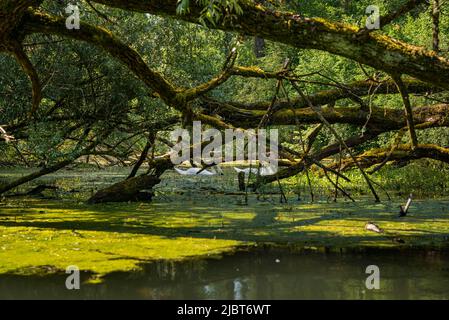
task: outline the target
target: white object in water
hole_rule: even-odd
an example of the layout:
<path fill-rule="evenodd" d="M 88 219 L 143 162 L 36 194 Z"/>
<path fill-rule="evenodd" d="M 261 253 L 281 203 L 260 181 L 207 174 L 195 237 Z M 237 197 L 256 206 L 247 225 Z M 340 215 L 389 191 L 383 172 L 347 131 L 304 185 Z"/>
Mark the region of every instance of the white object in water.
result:
<path fill-rule="evenodd" d="M 261 176 L 265 176 L 272 175 L 276 173 L 275 169 L 271 166 L 262 166 L 260 169 L 260 174 Z M 244 171 L 245 175 L 248 175 L 251 170 L 252 175 L 253 174 L 258 174 L 259 170 L 258 168 L 248 168 L 242 169 L 234 167 L 235 171 L 239 173 Z"/>
<path fill-rule="evenodd" d="M 370 222 L 366 224 L 365 227 L 366 230 L 371 231 L 378 233 L 382 233 L 384 231 L 375 224 L 371 222 Z"/>
<path fill-rule="evenodd" d="M 14 140 L 14 137 L 7 134 L 7 133 L 2 127 L 1 125 L 0 127 L 0 137 L 8 143 L 13 140 Z"/>
<path fill-rule="evenodd" d="M 235 167 L 234 168 L 237 173 L 239 173 L 244 172 L 246 176 L 247 175 L 248 175 L 251 170 L 252 175 L 253 174 L 257 174 L 258 172 L 259 171 L 255 168 L 250 168 L 242 169 Z"/>
<path fill-rule="evenodd" d="M 217 167 L 215 169 L 215 167 L 209 170 L 200 168 L 190 168 L 186 170 L 182 170 L 178 168 L 175 167 L 176 172 L 177 172 L 182 175 L 188 175 L 192 176 L 195 175 L 206 176 L 210 176 L 217 175 L 217 173 L 223 174 L 222 173 L 221 168 Z"/>
<path fill-rule="evenodd" d="M 272 175 L 276 174 L 276 170 L 277 171 L 272 165 L 268 165 L 266 166 L 262 166 L 261 169 L 261 175 L 264 176 Z"/>

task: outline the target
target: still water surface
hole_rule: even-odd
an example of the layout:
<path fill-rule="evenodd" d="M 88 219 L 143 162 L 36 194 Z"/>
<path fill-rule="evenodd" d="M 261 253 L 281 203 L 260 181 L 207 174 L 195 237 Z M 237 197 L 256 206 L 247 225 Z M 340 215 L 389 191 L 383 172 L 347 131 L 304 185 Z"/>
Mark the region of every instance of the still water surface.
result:
<path fill-rule="evenodd" d="M 141 272 L 129 273 L 116 273 L 107 276 L 102 284 L 82 284 L 79 291 L 69 291 L 65 289 L 65 275 L 46 277 L 34 277 L 0 276 L 0 299 L 30 299 L 449 299 L 449 255 L 438 253 L 378 253 L 350 254 L 300 253 L 288 250 L 271 249 L 254 252 L 241 252 L 226 256 L 221 259 L 206 259 L 178 262 L 159 262 L 146 265 Z M 380 269 L 380 290 L 366 290 L 365 281 L 368 276 L 365 272 L 367 265 L 377 265 Z"/>

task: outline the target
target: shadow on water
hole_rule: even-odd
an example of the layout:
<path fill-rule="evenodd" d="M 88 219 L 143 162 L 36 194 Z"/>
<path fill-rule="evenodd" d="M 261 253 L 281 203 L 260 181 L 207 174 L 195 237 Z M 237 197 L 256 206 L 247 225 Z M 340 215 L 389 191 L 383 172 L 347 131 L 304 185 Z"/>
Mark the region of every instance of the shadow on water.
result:
<path fill-rule="evenodd" d="M 342 254 L 298 253 L 287 249 L 275 249 L 271 248 L 227 255 L 221 259 L 195 259 L 180 262 L 166 261 L 146 264 L 140 272 L 127 273 L 119 272 L 108 274 L 100 284 L 81 284 L 81 290 L 70 291 L 65 288 L 65 275 L 59 275 L 42 277 L 22 276 L 0 276 L 0 298 L 5 299 L 150 299 L 336 299 L 449 299 L 449 256 L 437 253 L 406 254 L 408 253 Z M 380 269 L 380 290 L 368 290 L 365 286 L 366 277 L 365 270 L 368 265 L 377 265 Z M 82 278 L 86 279 L 90 276 L 85 274 Z"/>
<path fill-rule="evenodd" d="M 397 215 L 383 204 L 371 205 L 362 202 L 355 205 L 350 203 L 328 204 L 317 204 L 311 207 L 298 205 L 292 212 L 287 212 L 281 207 L 253 202 L 248 206 L 235 205 L 237 197 L 227 197 L 229 203 L 209 200 L 201 202 L 191 201 L 180 201 L 180 206 L 175 199 L 171 203 L 157 202 L 150 204 L 109 204 L 90 206 L 66 204 L 54 201 L 43 203 L 42 214 L 27 208 L 14 215 L 0 212 L 0 227 L 28 227 L 53 230 L 102 231 L 143 235 L 152 235 L 173 238 L 185 236 L 202 239 L 221 239 L 228 240 L 289 242 L 295 240 L 312 241 L 318 239 L 324 240 L 332 238 L 333 245 L 337 246 L 341 243 L 359 242 L 366 220 L 371 218 L 380 223 L 392 221 L 396 223 L 405 222 L 414 229 L 404 230 L 428 238 L 445 238 L 449 233 L 418 228 L 424 223 L 435 223 L 435 218 L 446 219 L 442 214 L 435 215 L 441 202 L 436 202 L 435 209 L 430 210 L 427 203 L 416 203 L 415 207 L 420 216 L 400 220 L 392 218 Z M 339 229 L 358 230 L 358 234 L 336 233 L 329 229 L 297 229 L 304 227 L 326 223 L 330 225 L 338 219 L 343 223 L 338 225 Z M 377 234 L 362 233 L 364 241 L 373 241 L 380 238 Z M 57 216 L 47 215 L 47 211 L 56 212 Z M 448 201 L 443 201 L 440 205 L 448 207 Z M 126 222 L 126 218 L 134 218 L 135 222 Z M 173 226 L 165 223 L 173 220 Z M 69 215 L 62 214 L 69 209 Z M 192 220 L 195 224 L 188 224 Z"/>
<path fill-rule="evenodd" d="M 249 221 L 238 219 L 234 221 L 230 219 L 225 220 L 225 226 L 217 221 L 213 226 L 206 222 L 221 216 L 219 208 L 216 213 L 212 208 L 204 212 L 204 208 L 198 207 L 189 207 L 189 213 L 185 213 L 186 222 L 190 216 L 203 223 L 196 226 L 188 226 L 179 225 L 168 227 L 154 224 L 153 216 L 138 209 L 128 215 L 140 219 L 139 224 L 125 223 L 123 213 L 118 214 L 105 208 L 99 208 L 90 216 L 83 215 L 82 219 L 77 220 L 61 219 L 48 219 L 44 214 L 41 218 L 34 216 L 29 221 L 27 214 L 17 221 L 12 217 L 4 221 L 0 221 L 0 226 L 7 227 L 27 227 L 68 231 L 105 231 L 109 232 L 159 236 L 170 238 L 175 238 L 188 236 L 192 238 L 207 239 L 241 240 L 246 241 L 266 241 L 287 242 L 292 240 L 296 237 L 307 240 L 332 238 L 336 246 L 340 241 L 347 242 L 359 241 L 360 235 L 338 235 L 331 232 L 322 230 L 304 231 L 291 231 L 295 227 L 312 225 L 325 221 L 332 221 L 336 217 L 331 214 L 323 214 L 313 218 L 281 222 L 274 221 L 278 211 L 268 208 L 253 207 L 255 217 Z M 364 235 L 364 240 L 369 241 L 377 239 L 377 234 Z M 57 205 L 47 205 L 48 208 L 59 210 L 65 209 Z M 358 228 L 363 231 L 363 221 Z M 433 232 L 425 230 L 427 235 Z M 239 214 L 234 209 L 233 214 Z"/>
<path fill-rule="evenodd" d="M 83 273 L 84 283 L 79 291 L 70 291 L 65 288 L 66 274 L 37 276 L 0 275 L 0 299 L 80 299 L 331 299 L 449 299 L 449 256 L 443 252 L 411 253 L 406 251 L 353 253 L 349 254 L 299 252 L 292 249 L 262 249 L 261 244 L 266 242 L 283 244 L 298 243 L 309 246 L 325 247 L 330 244 L 335 247 L 372 243 L 377 246 L 393 243 L 388 237 L 364 231 L 366 221 L 374 221 L 393 234 L 399 233 L 408 246 L 415 243 L 432 247 L 434 242 L 445 247 L 448 238 L 449 204 L 448 200 L 414 201 L 412 214 L 404 219 L 397 219 L 398 203 L 373 204 L 369 201 L 309 204 L 304 202 L 281 205 L 277 202 L 265 203 L 253 200 L 248 206 L 242 206 L 242 196 L 223 195 L 222 190 L 211 189 L 204 181 L 191 180 L 191 184 L 177 186 L 174 191 L 163 184 L 155 201 L 150 204 L 113 204 L 89 206 L 73 201 L 38 201 L 17 199 L 13 202 L 0 204 L 0 228 L 9 232 L 10 238 L 3 239 L 5 246 L 13 242 L 17 230 L 37 239 L 38 245 L 50 235 L 56 235 L 55 242 L 47 241 L 41 254 L 36 254 L 42 261 L 32 266 L 51 265 L 45 257 L 49 249 L 57 249 L 58 241 L 68 241 L 76 236 L 83 254 L 93 250 L 102 251 L 101 259 L 109 263 L 114 259 L 141 261 L 154 256 L 140 254 L 152 249 L 155 240 L 165 242 L 158 247 L 167 250 L 171 240 L 188 239 L 202 240 L 206 245 L 211 239 L 234 240 L 259 243 L 258 250 L 224 255 L 221 259 L 201 258 L 179 261 L 167 260 L 142 264 L 142 270 L 131 272 L 108 272 L 99 284 L 87 284 L 93 274 Z M 378 265 L 381 273 L 381 289 L 372 291 L 365 288 L 365 270 L 368 265 Z M 33 255 L 26 238 L 17 242 L 17 247 Z M 112 242 L 95 244 L 95 237 L 107 237 Z M 139 238 L 146 242 L 141 248 L 128 239 Z M 134 244 L 134 252 L 127 248 L 125 257 L 120 245 Z M 76 186 L 72 181 L 65 181 L 68 190 Z M 95 177 L 91 177 L 92 190 L 96 188 Z M 9 257 L 14 255 L 5 250 Z"/>

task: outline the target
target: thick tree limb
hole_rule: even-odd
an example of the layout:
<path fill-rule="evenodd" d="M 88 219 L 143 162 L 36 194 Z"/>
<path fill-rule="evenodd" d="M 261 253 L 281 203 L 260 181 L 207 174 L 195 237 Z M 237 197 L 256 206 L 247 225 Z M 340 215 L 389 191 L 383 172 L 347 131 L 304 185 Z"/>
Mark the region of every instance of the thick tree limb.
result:
<path fill-rule="evenodd" d="M 47 167 L 44 168 L 38 171 L 23 177 L 16 180 L 11 183 L 1 186 L 0 187 L 0 195 L 17 187 L 23 184 L 38 178 L 47 174 L 55 172 L 61 169 L 74 162 L 76 159 L 70 158 L 72 159 L 67 159 L 59 162 L 51 166 Z"/>
<path fill-rule="evenodd" d="M 405 127 L 398 131 L 398 132 L 390 148 L 390 150 L 388 154 L 381 163 L 368 173 L 373 174 L 378 171 L 390 161 L 391 156 L 398 147 L 399 146 L 402 139 L 402 138 L 407 130 L 407 128 Z M 417 129 L 425 129 L 430 127 L 428 126 L 432 124 L 424 123 L 416 126 Z"/>
<path fill-rule="evenodd" d="M 99 191 L 94 195 L 87 201 L 90 204 L 94 204 L 110 202 L 144 201 L 150 201 L 152 197 L 152 193 L 144 193 L 140 190 L 150 190 L 161 181 L 158 177 L 150 175 L 142 175 L 140 176 L 131 178 L 117 183 L 110 186 Z"/>
<path fill-rule="evenodd" d="M 0 51 L 12 51 L 11 46 L 11 42 L 15 43 L 19 42 L 20 43 L 24 36 L 19 37 L 20 33 L 15 32 L 22 27 L 23 22 L 23 18 L 26 13 L 30 7 L 38 7 L 44 0 L 2 0 L 0 4 Z"/>
<path fill-rule="evenodd" d="M 38 12 L 30 12 L 26 24 L 25 33 L 49 33 L 71 38 L 87 42 L 101 48 L 123 63 L 139 78 L 161 98 L 164 102 L 180 111 L 185 111 L 187 102 L 196 98 L 219 86 L 227 80 L 233 75 L 233 68 L 237 54 L 236 47 L 232 50 L 223 71 L 218 76 L 206 83 L 194 88 L 177 88 L 159 73 L 150 69 L 137 51 L 136 51 L 116 37 L 109 31 L 101 27 L 94 26 L 86 23 L 81 23 L 80 30 L 70 30 L 65 27 L 65 20 L 61 18 Z"/>
<path fill-rule="evenodd" d="M 449 88 L 449 83 L 447 79 L 449 75 L 449 64 L 448 60 L 422 48 L 410 45 L 381 34 L 370 33 L 361 41 L 358 35 L 360 28 L 342 23 L 333 23 L 320 18 L 306 18 L 292 13 L 269 10 L 261 5 L 249 1 L 240 3 L 244 13 L 229 19 L 225 11 L 220 21 L 214 25 L 209 25 L 210 28 L 232 31 L 252 36 L 259 36 L 277 42 L 288 44 L 298 48 L 322 50 L 345 57 L 389 73 L 404 73 L 426 82 L 429 82 L 444 88 Z M 176 11 L 178 0 L 94 0 L 94 2 L 130 11 L 143 12 L 159 15 L 168 16 L 195 23 L 200 23 L 202 8 L 195 1 L 191 1 L 188 14 L 178 15 Z"/>
<path fill-rule="evenodd" d="M 82 22 L 79 30 L 70 30 L 65 27 L 65 19 L 38 12 L 31 12 L 26 19 L 26 33 L 45 33 L 54 34 L 87 42 L 96 46 L 100 47 L 127 66 L 139 78 L 149 87 L 153 90 L 169 105 L 178 105 L 176 100 L 178 96 L 179 91 L 159 73 L 151 70 L 139 54 L 129 46 L 117 38 L 110 32 L 102 27 L 98 27 Z"/>
<path fill-rule="evenodd" d="M 362 97 L 371 95 L 373 86 L 377 88 L 374 94 L 397 94 L 399 91 L 395 82 L 391 80 L 385 81 L 380 84 L 371 80 L 366 81 L 358 81 L 344 85 L 344 88 L 339 88 L 319 91 L 308 95 L 308 99 L 316 106 L 322 106 L 335 103 L 340 100 L 344 99 L 348 99 L 354 96 Z M 442 90 L 423 82 L 411 79 L 404 79 L 403 82 L 407 90 L 411 94 L 415 94 L 434 93 Z M 288 100 L 282 99 L 277 100 L 274 107 L 276 110 L 296 108 L 297 109 L 309 107 L 307 102 L 299 96 L 297 98 Z M 268 106 L 270 105 L 271 101 L 248 104 L 236 102 L 227 102 L 225 103 L 240 109 L 251 110 L 267 110 Z M 244 77 L 257 77 L 258 74 L 263 79 L 265 74 L 269 78 L 291 80 L 297 80 L 297 78 L 285 76 L 280 73 L 267 73 L 260 69 L 256 74 L 251 72 L 247 73 L 240 72 L 235 74 Z M 208 98 L 202 98 L 206 101 L 212 103 L 219 103 L 218 101 Z M 255 67 L 250 70 L 257 70 Z"/>
<path fill-rule="evenodd" d="M 308 76 L 311 74 L 304 75 L 300 75 L 296 76 L 285 71 L 273 72 L 263 70 L 259 67 L 255 66 L 234 66 L 230 71 L 232 75 L 244 77 L 249 77 L 265 79 L 276 79 L 281 80 L 279 79 L 292 80 L 297 80 L 301 77 Z"/>
<path fill-rule="evenodd" d="M 440 147 L 440 146 L 429 144 L 420 144 L 413 150 L 410 145 L 400 145 L 391 153 L 390 148 L 385 148 L 369 150 L 355 157 L 363 168 L 368 168 L 376 164 L 381 163 L 387 158 L 391 161 L 407 161 L 425 158 L 433 159 L 447 163 L 449 163 L 449 149 Z M 348 159 L 343 162 L 343 169 L 347 170 L 351 168 L 355 165 L 352 159 Z"/>
<path fill-rule="evenodd" d="M 342 107 L 334 108 L 324 107 L 320 109 L 324 117 L 332 124 L 339 123 L 356 125 L 361 127 L 365 126 L 368 116 L 370 116 L 370 120 L 367 127 L 385 131 L 398 130 L 407 125 L 405 111 L 400 109 L 388 108 L 382 108 L 373 106 L 370 111 L 364 110 L 359 107 Z M 227 103 L 223 103 L 212 100 L 208 100 L 203 105 L 205 111 L 219 115 L 223 121 L 236 127 L 248 128 L 257 126 L 264 114 L 264 111 L 254 110 L 243 110 Z M 449 104 L 438 104 L 436 105 L 417 107 L 413 110 L 414 124 L 432 123 L 434 127 L 449 127 L 449 121 L 447 115 L 449 112 Z M 303 109 L 287 110 L 281 110 L 274 113 L 271 118 L 270 124 L 275 125 L 295 125 L 295 117 L 299 118 L 302 124 L 315 124 L 320 123 L 320 119 L 311 108 L 301 108 Z"/>
<path fill-rule="evenodd" d="M 41 89 L 42 91 L 40 80 L 37 72 L 32 63 L 27 56 L 23 49 L 21 44 L 17 43 L 13 47 L 13 53 L 15 57 L 17 62 L 18 62 L 22 69 L 29 78 L 31 83 L 32 89 L 32 107 L 29 113 L 29 117 L 34 116 L 39 107 L 40 103 L 42 99 L 42 94 Z"/>

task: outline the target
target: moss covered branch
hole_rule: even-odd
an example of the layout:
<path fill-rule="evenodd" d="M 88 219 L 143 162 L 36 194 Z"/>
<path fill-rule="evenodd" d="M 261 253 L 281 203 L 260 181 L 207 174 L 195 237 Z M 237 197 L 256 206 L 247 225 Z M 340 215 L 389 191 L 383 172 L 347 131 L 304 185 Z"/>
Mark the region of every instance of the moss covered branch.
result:
<path fill-rule="evenodd" d="M 356 159 L 364 168 L 368 168 L 374 165 L 381 163 L 386 159 L 389 161 L 394 161 L 403 162 L 425 158 L 432 159 L 444 162 L 449 164 L 449 149 L 431 144 L 419 144 L 414 148 L 409 144 L 403 144 L 405 145 L 400 145 L 392 152 L 390 148 L 382 148 L 369 150 L 357 156 Z M 342 170 L 347 170 L 355 166 L 353 159 L 348 159 L 342 163 Z"/>
<path fill-rule="evenodd" d="M 416 78 L 449 89 L 449 83 L 446 79 L 449 75 L 449 60 L 439 56 L 434 52 L 408 44 L 378 33 L 370 33 L 360 38 L 360 28 L 352 25 L 331 22 L 320 18 L 307 18 L 293 13 L 271 10 L 251 1 L 242 1 L 240 4 L 243 10 L 241 15 L 231 18 L 224 12 L 221 19 L 218 23 L 209 25 L 210 28 L 232 31 L 252 36 L 259 36 L 272 41 L 288 44 L 297 48 L 321 50 L 348 58 L 377 69 L 392 73 L 408 74 Z M 168 16 L 195 23 L 200 23 L 202 7 L 192 0 L 188 13 L 179 16 L 176 11 L 178 0 L 94 0 L 94 2 L 131 11 L 144 12 L 159 15 Z"/>
<path fill-rule="evenodd" d="M 174 86 L 159 73 L 149 68 L 138 52 L 123 42 L 106 29 L 85 23 L 81 23 L 80 30 L 70 30 L 65 27 L 65 19 L 34 11 L 30 11 L 26 20 L 25 29 L 25 33 L 41 33 L 54 34 L 87 42 L 101 48 L 123 63 L 139 78 L 150 88 L 156 92 L 168 105 L 180 105 L 177 100 L 179 97 L 178 93 L 182 91 Z"/>
<path fill-rule="evenodd" d="M 395 94 L 400 93 L 394 81 L 390 80 L 379 83 L 370 80 L 364 81 L 356 81 L 334 89 L 328 90 L 324 90 L 316 92 L 307 96 L 312 103 L 317 106 L 323 106 L 329 104 L 333 104 L 342 99 L 348 99 L 355 96 L 360 98 L 371 95 Z M 266 72 L 259 68 L 255 67 L 235 67 L 241 70 L 250 70 L 242 72 L 236 72 L 235 75 L 246 77 L 256 77 L 270 79 L 279 79 L 292 80 L 293 78 L 278 72 Z M 441 92 L 441 89 L 423 82 L 411 79 L 403 79 L 403 83 L 408 93 L 413 94 L 420 94 Z M 273 107 L 277 110 L 294 108 L 295 109 L 306 108 L 309 104 L 300 97 L 293 99 L 278 99 Z M 248 103 L 250 104 L 235 102 L 225 102 L 226 105 L 234 106 L 239 109 L 250 110 L 267 110 L 272 101 L 263 101 L 265 102 Z M 221 102 L 205 97 L 205 101 L 212 104 Z"/>
<path fill-rule="evenodd" d="M 405 110 L 390 108 L 372 107 L 371 112 L 360 107 L 340 107 L 336 108 L 328 107 L 322 107 L 321 111 L 324 117 L 332 124 L 338 123 L 365 126 L 369 116 L 368 128 L 385 131 L 398 130 L 406 126 L 406 119 Z M 222 120 L 236 127 L 240 127 L 245 128 L 254 127 L 260 122 L 265 112 L 261 110 L 251 110 L 241 109 L 233 105 L 212 100 L 208 100 L 203 103 L 204 112 L 214 113 L 220 116 Z M 413 117 L 415 125 L 419 124 L 428 123 L 430 127 L 449 127 L 449 121 L 447 115 L 449 112 L 449 105 L 445 104 L 418 107 L 413 110 Z M 275 112 L 270 120 L 270 124 L 277 125 L 296 125 L 295 119 L 298 118 L 302 124 L 313 124 L 320 123 L 320 119 L 310 107 L 292 110 L 283 109 Z"/>

